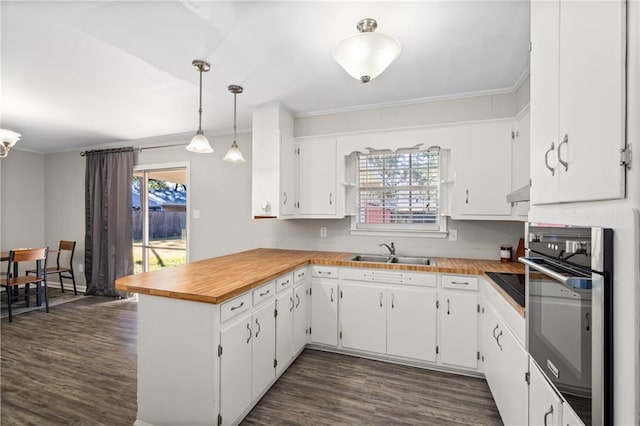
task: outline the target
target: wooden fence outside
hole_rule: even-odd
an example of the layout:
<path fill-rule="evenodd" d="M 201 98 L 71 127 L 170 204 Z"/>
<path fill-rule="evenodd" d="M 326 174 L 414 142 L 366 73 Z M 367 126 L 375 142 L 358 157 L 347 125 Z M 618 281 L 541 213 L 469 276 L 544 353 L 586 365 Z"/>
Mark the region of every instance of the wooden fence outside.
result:
<path fill-rule="evenodd" d="M 186 230 L 186 211 L 149 211 L 149 239 L 182 237 L 183 230 Z M 142 211 L 133 211 L 133 240 L 142 240 Z"/>

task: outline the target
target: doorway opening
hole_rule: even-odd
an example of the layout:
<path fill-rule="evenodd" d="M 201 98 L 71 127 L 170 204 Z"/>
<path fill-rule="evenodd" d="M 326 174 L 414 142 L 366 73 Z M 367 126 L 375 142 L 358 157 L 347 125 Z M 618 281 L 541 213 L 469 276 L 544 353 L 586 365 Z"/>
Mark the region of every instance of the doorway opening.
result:
<path fill-rule="evenodd" d="M 132 241 L 134 264 L 134 273 L 146 272 L 186 264 L 188 260 L 188 219 L 187 215 L 188 187 L 188 166 L 159 167 L 147 166 L 136 166 L 133 173 L 132 188 L 132 203 L 133 230 Z"/>

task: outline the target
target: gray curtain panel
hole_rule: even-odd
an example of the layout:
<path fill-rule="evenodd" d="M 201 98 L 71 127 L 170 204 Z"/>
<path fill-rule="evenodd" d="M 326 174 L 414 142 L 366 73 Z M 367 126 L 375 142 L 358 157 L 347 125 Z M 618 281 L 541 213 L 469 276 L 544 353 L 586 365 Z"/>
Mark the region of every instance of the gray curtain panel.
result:
<path fill-rule="evenodd" d="M 115 279 L 133 273 L 132 235 L 132 178 L 134 162 L 133 147 L 92 151 L 86 152 L 85 199 L 85 276 L 87 284 L 86 294 L 106 296 L 128 297 L 128 293 L 115 291 Z"/>

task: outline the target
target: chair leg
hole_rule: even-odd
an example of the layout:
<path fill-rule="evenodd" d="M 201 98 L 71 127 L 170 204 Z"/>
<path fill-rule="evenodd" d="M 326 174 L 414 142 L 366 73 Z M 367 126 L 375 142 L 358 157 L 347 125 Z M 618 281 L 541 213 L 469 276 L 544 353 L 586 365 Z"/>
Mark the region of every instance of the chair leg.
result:
<path fill-rule="evenodd" d="M 59 280 L 62 293 L 64 293 L 64 287 L 63 282 L 62 273 L 59 272 L 58 274 L 59 276 Z"/>
<path fill-rule="evenodd" d="M 77 291 L 75 278 L 73 270 L 73 266 L 71 266 L 70 271 L 72 282 L 73 283 L 74 295 L 78 296 L 77 295 Z"/>
<path fill-rule="evenodd" d="M 29 307 L 30 305 L 30 285 L 28 282 L 25 286 L 25 299 L 26 307 Z"/>
<path fill-rule="evenodd" d="M 49 313 L 49 308 L 48 291 L 47 278 L 47 274 L 45 274 L 44 277 L 44 286 L 45 300 L 46 312 Z"/>
<path fill-rule="evenodd" d="M 12 322 L 12 318 L 11 299 L 12 295 L 11 293 L 10 286 L 7 286 L 6 288 L 7 294 L 8 314 L 9 322 Z"/>

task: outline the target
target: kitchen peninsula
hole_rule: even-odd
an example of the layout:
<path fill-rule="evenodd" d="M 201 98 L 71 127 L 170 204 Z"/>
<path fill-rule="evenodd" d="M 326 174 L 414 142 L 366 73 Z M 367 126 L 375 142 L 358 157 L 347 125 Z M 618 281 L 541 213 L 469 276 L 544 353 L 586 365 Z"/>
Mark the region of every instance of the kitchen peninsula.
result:
<path fill-rule="evenodd" d="M 480 306 L 478 296 L 488 291 L 498 294 L 524 330 L 523 310 L 486 276 L 485 272 L 522 273 L 523 265 L 489 260 L 435 258 L 434 266 L 424 266 L 350 261 L 352 253 L 267 249 L 257 249 L 166 269 L 120 278 L 116 284 L 118 290 L 139 293 L 138 356 L 138 425 L 191 424 L 232 424 L 243 418 L 307 345 L 429 368 L 480 376 L 483 372 L 478 346 Z M 369 321 L 369 315 L 375 315 L 369 342 L 366 331 L 357 330 L 360 318 Z M 415 339 L 415 322 L 422 322 L 424 339 Z M 456 330 L 445 336 L 446 327 L 457 327 L 470 331 L 472 336 Z M 395 319 L 396 312 L 410 317 L 412 324 Z M 455 317 L 458 306 L 466 311 L 463 316 Z M 401 310 L 413 303 L 415 312 Z"/>

